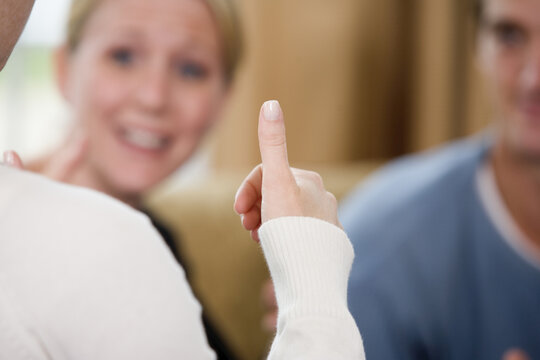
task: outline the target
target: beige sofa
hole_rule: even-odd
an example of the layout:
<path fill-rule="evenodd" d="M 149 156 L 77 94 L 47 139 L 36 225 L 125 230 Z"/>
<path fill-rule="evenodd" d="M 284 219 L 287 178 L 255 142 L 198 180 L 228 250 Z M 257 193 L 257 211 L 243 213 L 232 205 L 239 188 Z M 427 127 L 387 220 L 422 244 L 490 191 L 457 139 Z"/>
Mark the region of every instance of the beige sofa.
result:
<path fill-rule="evenodd" d="M 204 304 L 207 311 L 238 355 L 245 360 L 260 359 L 265 353 L 272 335 L 264 332 L 261 327 L 261 321 L 263 310 L 259 300 L 261 285 L 269 277 L 262 253 L 258 245 L 251 240 L 249 234 L 241 227 L 239 217 L 233 212 L 233 202 L 236 189 L 248 170 L 235 173 L 222 173 L 202 183 L 175 191 L 165 189 L 152 196 L 149 202 L 150 207 L 160 219 L 170 226 L 173 232 L 182 238 L 182 248 L 191 267 L 192 285 Z M 372 170 L 377 167 L 377 163 L 370 162 L 339 166 L 314 167 L 322 175 L 327 189 L 335 194 L 339 199 L 349 191 Z"/>

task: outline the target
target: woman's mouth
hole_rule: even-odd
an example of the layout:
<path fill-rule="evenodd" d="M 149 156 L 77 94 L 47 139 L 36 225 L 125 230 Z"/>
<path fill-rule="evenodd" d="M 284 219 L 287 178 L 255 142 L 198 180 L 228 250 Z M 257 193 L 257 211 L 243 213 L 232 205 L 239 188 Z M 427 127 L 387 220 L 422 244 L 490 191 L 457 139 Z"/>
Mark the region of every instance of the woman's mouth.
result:
<path fill-rule="evenodd" d="M 123 141 L 132 146 L 138 148 L 142 150 L 153 151 L 157 151 L 162 150 L 166 148 L 169 142 L 169 138 L 161 134 L 155 132 L 133 127 L 125 127 L 120 130 L 120 136 Z"/>

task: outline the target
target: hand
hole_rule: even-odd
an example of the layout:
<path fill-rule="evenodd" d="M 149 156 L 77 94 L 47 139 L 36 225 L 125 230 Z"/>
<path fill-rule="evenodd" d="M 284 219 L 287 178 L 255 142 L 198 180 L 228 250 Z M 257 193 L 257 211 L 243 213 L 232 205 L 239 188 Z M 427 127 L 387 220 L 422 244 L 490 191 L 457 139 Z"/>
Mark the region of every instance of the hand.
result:
<path fill-rule="evenodd" d="M 517 349 L 511 349 L 504 354 L 502 360 L 530 360 L 529 356 L 521 350 Z"/>
<path fill-rule="evenodd" d="M 237 192 L 234 208 L 237 213 L 241 215 L 243 225 L 251 234 L 254 239 L 258 241 L 257 231 L 261 224 L 273 219 L 286 216 L 301 216 L 318 218 L 341 227 L 337 217 L 337 202 L 335 197 L 325 190 L 321 177 L 316 173 L 308 171 L 290 168 L 288 162 L 283 114 L 278 101 L 268 101 L 263 106 L 260 113 L 258 135 L 262 164 L 256 167 L 247 177 L 240 186 Z"/>
<path fill-rule="evenodd" d="M 12 167 L 22 170 L 24 169 L 24 167 L 21 159 L 19 155 L 14 151 L 7 151 L 3 153 L 3 164 Z"/>

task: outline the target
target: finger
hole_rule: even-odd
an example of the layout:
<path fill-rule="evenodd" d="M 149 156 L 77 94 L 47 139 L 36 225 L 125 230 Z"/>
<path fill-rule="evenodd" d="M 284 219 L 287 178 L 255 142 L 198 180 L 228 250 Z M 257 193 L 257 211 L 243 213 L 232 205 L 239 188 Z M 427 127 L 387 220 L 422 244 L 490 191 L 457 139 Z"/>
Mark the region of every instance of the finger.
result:
<path fill-rule="evenodd" d="M 276 330 L 277 325 L 278 311 L 276 310 L 269 313 L 265 314 L 263 318 L 262 323 L 263 330 L 270 332 L 272 332 Z"/>
<path fill-rule="evenodd" d="M 262 166 L 260 165 L 253 169 L 240 186 L 236 194 L 235 199 L 234 209 L 237 214 L 245 214 L 250 210 L 257 204 L 261 197 L 262 185 Z"/>
<path fill-rule="evenodd" d="M 260 239 L 258 233 L 259 227 L 261 226 L 259 226 L 255 229 L 250 231 L 251 238 L 257 243 L 260 243 Z"/>
<path fill-rule="evenodd" d="M 250 231 L 256 229 L 259 225 L 260 227 L 261 219 L 260 210 L 258 207 L 254 207 L 249 211 L 245 214 L 242 215 L 242 225 L 243 225 L 245 229 Z"/>
<path fill-rule="evenodd" d="M 260 113 L 258 133 L 259 139 L 259 144 L 264 172 L 264 176 L 263 181 L 273 184 L 279 184 L 283 185 L 283 181 L 290 181 L 292 175 L 289 168 L 286 143 L 286 138 L 284 120 L 282 111 L 278 101 L 272 100 L 264 103 Z"/>
<path fill-rule="evenodd" d="M 22 170 L 24 169 L 24 166 L 20 157 L 15 151 L 5 151 L 3 154 L 3 160 L 4 164 L 9 166 L 12 167 Z"/>
<path fill-rule="evenodd" d="M 321 189 L 325 188 L 323 180 L 321 176 L 317 172 L 306 170 L 301 169 L 291 168 L 292 174 L 298 179 L 305 179 L 307 180 L 314 185 Z"/>
<path fill-rule="evenodd" d="M 275 295 L 275 291 L 273 283 L 271 280 L 267 280 L 264 284 L 261 292 L 262 300 L 263 304 L 269 309 L 273 309 L 277 308 L 277 301 Z"/>

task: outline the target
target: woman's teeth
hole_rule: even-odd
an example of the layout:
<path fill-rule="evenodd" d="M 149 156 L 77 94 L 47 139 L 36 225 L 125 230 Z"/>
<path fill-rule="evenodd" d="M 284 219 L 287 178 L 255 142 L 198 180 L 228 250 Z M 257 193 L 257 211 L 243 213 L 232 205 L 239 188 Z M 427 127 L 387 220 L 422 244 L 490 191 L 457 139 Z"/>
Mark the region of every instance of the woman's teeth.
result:
<path fill-rule="evenodd" d="M 146 149 L 151 150 L 157 150 L 161 149 L 165 147 L 167 141 L 165 137 L 156 134 L 148 131 L 137 129 L 124 129 L 123 136 L 125 140 L 135 146 Z"/>

